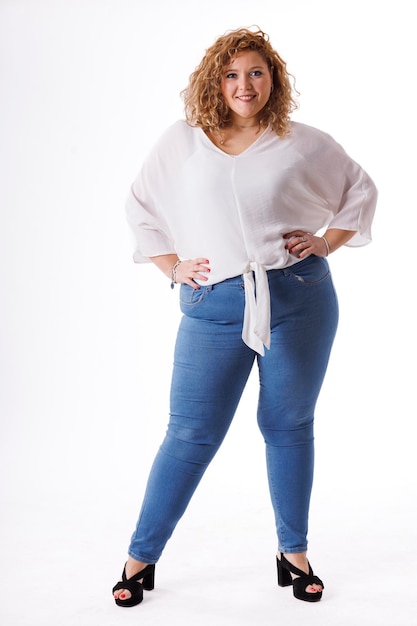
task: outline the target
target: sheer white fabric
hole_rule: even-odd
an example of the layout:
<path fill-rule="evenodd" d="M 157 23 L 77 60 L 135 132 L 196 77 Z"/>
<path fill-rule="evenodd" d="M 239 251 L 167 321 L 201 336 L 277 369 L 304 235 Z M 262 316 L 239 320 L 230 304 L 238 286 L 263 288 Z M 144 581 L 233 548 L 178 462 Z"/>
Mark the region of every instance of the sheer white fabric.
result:
<path fill-rule="evenodd" d="M 357 231 L 347 246 L 361 246 L 371 241 L 371 229 L 378 191 L 369 176 L 332 137 L 313 127 L 293 122 L 290 136 L 281 139 L 269 128 L 245 151 L 235 156 L 227 154 L 214 145 L 202 130 L 180 120 L 171 126 L 158 141 L 132 185 L 126 204 L 127 218 L 134 237 L 134 262 L 149 262 L 149 257 L 173 253 L 184 259 L 204 257 L 210 261 L 211 271 L 205 284 L 213 284 L 234 276 L 243 275 L 246 289 L 246 307 L 242 339 L 261 355 L 270 342 L 270 315 L 269 294 L 266 271 L 289 266 L 300 261 L 285 249 L 284 234 L 296 229 L 317 233 L 329 227 Z"/>

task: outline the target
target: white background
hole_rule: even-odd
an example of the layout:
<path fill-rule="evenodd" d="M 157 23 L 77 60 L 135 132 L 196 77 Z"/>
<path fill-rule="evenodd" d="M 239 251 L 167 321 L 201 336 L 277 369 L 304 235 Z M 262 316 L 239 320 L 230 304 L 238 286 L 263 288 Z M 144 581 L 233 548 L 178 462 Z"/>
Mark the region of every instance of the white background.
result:
<path fill-rule="evenodd" d="M 7 626 L 150 624 L 303 624 L 395 626 L 417 624 L 415 404 L 415 191 L 415 21 L 408 1 L 242 0 L 201 2 L 189 0 L 0 0 L 0 195 L 1 539 L 0 621 Z M 316 606 L 294 601 L 290 590 L 277 589 L 274 570 L 275 538 L 264 464 L 263 443 L 255 423 L 257 385 L 254 371 L 229 434 L 157 568 L 157 588 L 141 606 L 126 611 L 114 606 L 110 592 L 122 569 L 150 464 L 166 428 L 172 352 L 178 318 L 177 291 L 153 266 L 135 266 L 123 207 L 128 188 L 158 134 L 183 114 L 180 93 L 207 48 L 226 30 L 256 24 L 265 30 L 295 76 L 301 107 L 292 118 L 328 131 L 371 174 L 380 192 L 371 245 L 355 250 L 345 248 L 330 258 L 341 309 L 339 331 L 317 411 L 316 441 L 317 465 L 311 515 L 310 560 L 326 584 L 325 600 Z"/>

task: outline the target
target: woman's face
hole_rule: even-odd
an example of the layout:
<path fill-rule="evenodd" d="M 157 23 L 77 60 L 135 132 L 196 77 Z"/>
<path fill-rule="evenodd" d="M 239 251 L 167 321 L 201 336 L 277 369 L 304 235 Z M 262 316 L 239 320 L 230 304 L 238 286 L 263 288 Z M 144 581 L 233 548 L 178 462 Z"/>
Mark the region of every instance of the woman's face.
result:
<path fill-rule="evenodd" d="M 231 112 L 233 123 L 250 125 L 248 121 L 256 121 L 259 113 L 263 108 L 270 97 L 272 84 L 272 71 L 260 53 L 251 50 L 238 53 L 229 65 L 224 69 L 221 82 L 221 90 L 226 103 Z"/>

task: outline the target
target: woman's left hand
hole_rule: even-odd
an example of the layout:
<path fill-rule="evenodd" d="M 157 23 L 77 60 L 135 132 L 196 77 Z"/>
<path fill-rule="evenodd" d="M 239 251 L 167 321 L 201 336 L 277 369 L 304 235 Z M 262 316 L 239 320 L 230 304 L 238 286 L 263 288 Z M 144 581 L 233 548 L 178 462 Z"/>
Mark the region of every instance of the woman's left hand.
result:
<path fill-rule="evenodd" d="M 284 239 L 288 240 L 285 247 L 290 253 L 298 258 L 303 259 L 312 254 L 319 257 L 326 257 L 328 254 L 328 250 L 325 242 L 323 238 L 319 236 L 316 236 L 311 233 L 299 230 L 295 230 L 284 235 Z"/>

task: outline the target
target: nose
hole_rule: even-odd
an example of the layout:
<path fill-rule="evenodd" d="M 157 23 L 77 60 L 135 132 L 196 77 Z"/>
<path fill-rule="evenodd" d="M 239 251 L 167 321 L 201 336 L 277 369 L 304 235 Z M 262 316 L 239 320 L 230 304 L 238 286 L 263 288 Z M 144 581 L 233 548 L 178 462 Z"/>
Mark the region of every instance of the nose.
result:
<path fill-rule="evenodd" d="M 243 75 L 240 80 L 239 83 L 239 89 L 242 91 L 247 91 L 252 89 L 252 84 L 251 77 L 247 75 Z"/>

